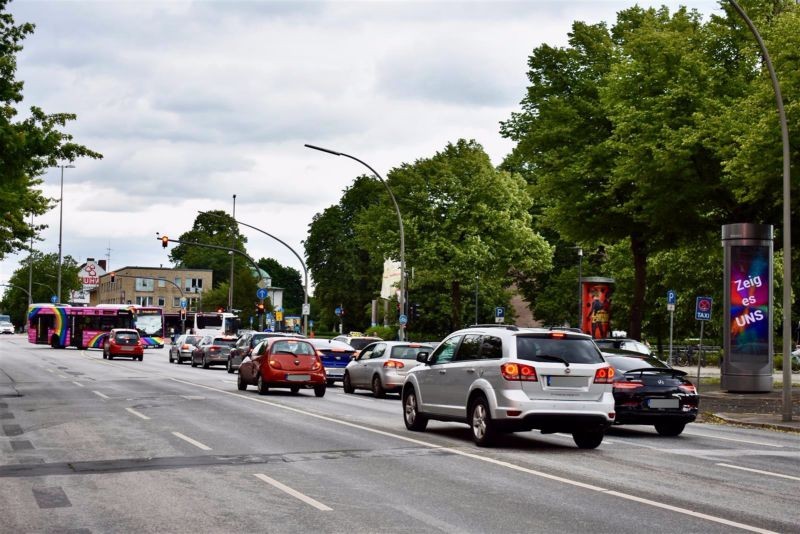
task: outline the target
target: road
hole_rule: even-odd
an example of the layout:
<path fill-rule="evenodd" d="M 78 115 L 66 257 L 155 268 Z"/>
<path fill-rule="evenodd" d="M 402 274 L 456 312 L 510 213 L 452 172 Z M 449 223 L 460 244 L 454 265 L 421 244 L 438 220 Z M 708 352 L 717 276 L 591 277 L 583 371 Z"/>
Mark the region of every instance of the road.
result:
<path fill-rule="evenodd" d="M 406 431 L 397 395 L 375 400 L 366 392 L 346 396 L 339 387 L 329 388 L 325 397 L 317 399 L 309 389 L 296 396 L 275 390 L 262 397 L 252 389 L 239 393 L 233 376 L 222 368 L 206 370 L 167 363 L 167 349 L 146 350 L 144 361 L 103 360 L 100 351 L 57 350 L 28 344 L 21 335 L 0 337 L 0 532 L 450 532 L 671 532 L 799 532 L 800 519 L 800 440 L 797 435 L 694 423 L 679 438 L 662 438 L 650 427 L 612 428 L 597 450 L 578 450 L 569 435 L 542 435 L 535 431 L 507 436 L 493 450 L 474 447 L 465 425 L 431 422 L 425 434 Z"/>

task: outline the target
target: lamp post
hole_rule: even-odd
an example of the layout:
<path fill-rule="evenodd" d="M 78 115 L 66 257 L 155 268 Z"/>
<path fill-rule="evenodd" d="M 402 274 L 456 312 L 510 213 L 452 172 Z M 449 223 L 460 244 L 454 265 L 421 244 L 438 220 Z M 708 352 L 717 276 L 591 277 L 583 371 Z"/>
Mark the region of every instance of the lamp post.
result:
<path fill-rule="evenodd" d="M 232 313 L 233 307 L 233 299 L 234 277 L 234 265 L 235 255 L 232 253 L 230 253 L 231 257 L 230 274 L 229 290 L 228 301 L 228 311 Z M 235 222 L 236 195 L 237 194 L 233 194 L 233 205 L 232 218 Z M 236 248 L 236 236 L 234 231 L 232 236 L 233 238 L 232 248 Z"/>
<path fill-rule="evenodd" d="M 63 194 L 64 172 L 64 168 L 75 168 L 75 165 L 61 165 L 57 166 L 61 169 L 60 190 L 59 209 L 60 207 L 59 222 L 59 232 L 58 255 L 57 280 L 57 293 L 56 293 L 58 302 L 62 301 L 61 300 L 62 261 L 62 246 L 63 224 Z"/>
<path fill-rule="evenodd" d="M 261 229 L 243 222 L 235 220 L 237 224 L 253 229 L 277 241 L 289 249 L 295 256 L 299 260 L 304 272 L 304 304 L 303 309 L 306 311 L 310 311 L 308 307 L 308 270 L 306 264 L 297 252 L 290 246 L 282 240 L 271 234 Z M 303 335 L 307 335 L 308 313 L 302 313 L 303 319 Z M 197 212 L 203 215 L 217 215 L 217 214 L 209 212 Z"/>
<path fill-rule="evenodd" d="M 31 295 L 32 291 L 32 281 L 33 277 L 32 273 L 33 261 L 33 234 L 34 230 L 33 225 L 33 212 L 31 212 L 31 224 L 30 222 L 31 230 L 30 246 L 29 265 L 29 270 L 28 291 L 27 289 L 28 297 L 28 307 L 30 307 L 32 303 L 32 299 Z"/>
<path fill-rule="evenodd" d="M 791 369 L 790 363 L 792 334 L 791 329 L 792 324 L 791 315 L 791 230 L 790 179 L 790 148 L 787 121 L 780 86 L 772 63 L 766 47 L 754 24 L 735 0 L 729 0 L 734 8 L 743 19 L 758 43 L 763 57 L 764 63 L 768 70 L 775 95 L 782 140 L 783 152 L 783 242 L 784 262 L 783 285 L 783 328 L 782 332 L 783 342 L 782 346 L 783 362 L 783 405 L 782 420 L 787 422 L 792 420 Z"/>
<path fill-rule="evenodd" d="M 369 169 L 375 176 L 385 186 L 394 206 L 398 218 L 400 241 L 400 267 L 401 271 L 399 303 L 400 307 L 400 311 L 402 315 L 406 315 L 406 290 L 405 257 L 405 245 L 403 221 L 397 202 L 387 182 L 369 165 L 363 161 L 351 155 L 305 143 L 305 147 L 339 156 L 343 156 L 354 160 L 360 163 Z M 405 341 L 405 332 L 404 327 L 402 324 L 398 331 L 398 337 L 400 341 Z"/>
<path fill-rule="evenodd" d="M 581 247 L 577 247 L 577 251 L 579 259 L 578 272 L 578 304 L 577 327 L 582 330 L 582 313 L 583 309 L 582 304 L 582 263 L 583 251 Z"/>

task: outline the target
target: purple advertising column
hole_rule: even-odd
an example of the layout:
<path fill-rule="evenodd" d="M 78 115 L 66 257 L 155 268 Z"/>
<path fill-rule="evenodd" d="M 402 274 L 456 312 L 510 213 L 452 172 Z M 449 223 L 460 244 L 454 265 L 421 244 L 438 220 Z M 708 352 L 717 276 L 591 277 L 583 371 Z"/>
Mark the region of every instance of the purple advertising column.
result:
<path fill-rule="evenodd" d="M 731 224 L 722 226 L 722 242 L 724 249 L 723 343 L 723 361 L 721 367 L 721 388 L 726 391 L 749 392 L 772 391 L 773 379 L 773 230 L 771 225 L 745 224 Z"/>

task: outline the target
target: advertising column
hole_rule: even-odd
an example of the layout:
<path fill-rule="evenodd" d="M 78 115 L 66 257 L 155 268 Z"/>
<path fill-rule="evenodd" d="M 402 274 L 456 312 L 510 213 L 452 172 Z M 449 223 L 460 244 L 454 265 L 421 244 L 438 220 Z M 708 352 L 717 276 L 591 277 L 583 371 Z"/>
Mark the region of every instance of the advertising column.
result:
<path fill-rule="evenodd" d="M 613 290 L 614 279 L 601 277 L 585 277 L 581 279 L 582 295 L 582 307 L 581 330 L 596 339 L 600 339 L 610 337 L 611 297 Z"/>
<path fill-rule="evenodd" d="M 773 380 L 773 241 L 773 229 L 771 225 L 746 224 L 731 224 L 722 226 L 722 243 L 724 250 L 723 340 L 723 361 L 721 367 L 721 388 L 726 391 L 745 392 L 767 392 L 772 390 Z"/>

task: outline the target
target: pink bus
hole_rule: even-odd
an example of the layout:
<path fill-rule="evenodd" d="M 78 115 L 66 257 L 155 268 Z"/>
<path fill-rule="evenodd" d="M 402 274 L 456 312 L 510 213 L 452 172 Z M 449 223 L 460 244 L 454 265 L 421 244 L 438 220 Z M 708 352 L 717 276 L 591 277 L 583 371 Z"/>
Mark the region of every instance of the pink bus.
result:
<path fill-rule="evenodd" d="M 63 348 L 73 346 L 79 349 L 94 348 L 101 348 L 107 334 L 112 328 L 133 328 L 137 329 L 146 348 L 163 348 L 164 324 L 163 309 L 159 307 L 145 307 L 130 305 L 101 305 L 94 307 L 81 307 L 64 305 L 34 304 L 28 308 L 28 342 L 36 344 L 48 344 L 54 348 Z"/>

